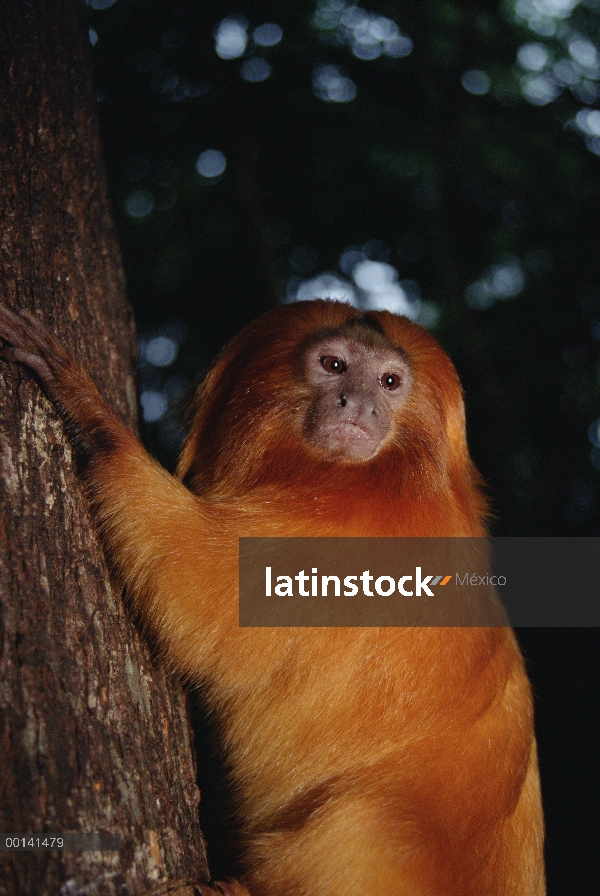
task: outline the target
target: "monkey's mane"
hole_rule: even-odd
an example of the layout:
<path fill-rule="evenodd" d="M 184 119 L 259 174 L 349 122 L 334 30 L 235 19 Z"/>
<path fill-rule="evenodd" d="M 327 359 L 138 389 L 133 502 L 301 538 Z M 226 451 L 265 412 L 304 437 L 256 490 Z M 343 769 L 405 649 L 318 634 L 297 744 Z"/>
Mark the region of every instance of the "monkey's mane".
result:
<path fill-rule="evenodd" d="M 366 496 L 371 504 L 375 493 L 384 496 L 386 501 L 397 502 L 401 497 L 418 499 L 451 493 L 459 505 L 478 495 L 478 505 L 464 511 L 473 519 L 484 512 L 485 501 L 481 493 L 478 476 L 468 454 L 462 389 L 450 359 L 428 332 L 411 321 L 383 311 L 364 314 L 341 302 L 319 300 L 285 305 L 269 311 L 249 325 L 225 349 L 197 391 L 193 406 L 193 422 L 178 466 L 178 475 L 199 495 L 230 500 L 258 490 L 264 493 L 273 488 L 280 494 L 283 487 L 290 499 L 307 501 L 313 493 L 344 504 L 352 494 L 357 502 Z M 314 451 L 303 436 L 303 414 L 307 401 L 307 386 L 302 383 L 300 358 L 310 342 L 332 334 L 347 335 L 366 343 L 385 344 L 401 352 L 411 369 L 413 381 L 410 394 L 394 425 L 393 435 L 372 460 L 360 463 L 325 460 Z"/>

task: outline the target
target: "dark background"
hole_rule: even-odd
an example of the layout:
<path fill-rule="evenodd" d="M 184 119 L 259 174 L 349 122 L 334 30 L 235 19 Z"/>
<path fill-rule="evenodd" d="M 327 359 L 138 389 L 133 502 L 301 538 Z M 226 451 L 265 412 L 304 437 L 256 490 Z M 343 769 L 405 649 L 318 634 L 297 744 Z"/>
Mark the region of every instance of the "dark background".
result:
<path fill-rule="evenodd" d="M 146 444 L 170 468 L 183 435 L 175 409 L 227 340 L 257 314 L 283 299 L 342 291 L 363 307 L 394 307 L 430 327 L 455 361 L 465 389 L 471 451 L 490 488 L 496 535 L 598 536 L 600 532 L 600 0 L 513 0 L 489 2 L 410 0 L 353 5 L 342 0 L 251 1 L 87 0 L 105 155 L 131 298 L 140 330 L 140 381 Z M 591 892 L 600 885 L 600 819 L 598 815 L 600 636 L 597 630 L 520 630 L 536 696 L 537 725 L 548 830 L 549 894 Z"/>

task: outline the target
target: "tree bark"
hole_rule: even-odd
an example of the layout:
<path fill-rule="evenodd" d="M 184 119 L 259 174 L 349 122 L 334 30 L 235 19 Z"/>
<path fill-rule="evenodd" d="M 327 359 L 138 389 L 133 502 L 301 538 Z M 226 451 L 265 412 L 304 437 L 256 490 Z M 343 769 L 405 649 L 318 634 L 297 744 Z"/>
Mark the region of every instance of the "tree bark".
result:
<path fill-rule="evenodd" d="M 206 877 L 206 862 L 198 819 L 198 800 L 185 697 L 153 661 L 123 608 L 120 594 L 114 592 L 83 494 L 76 479 L 69 444 L 58 417 L 28 372 L 15 365 L 0 365 L 0 479 L 3 505 L 0 521 L 0 831 L 5 833 L 80 832 L 121 832 L 119 852 L 0 852 L 0 896 L 142 894 L 169 880 Z M 88 41 L 79 0 L 1 0 L 0 5 L 1 52 L 0 137 L 3 146 L 0 191 L 0 298 L 13 306 L 27 308 L 41 316 L 96 379 L 110 404 L 133 425 L 136 418 L 134 330 L 109 209 L 90 76 Z"/>

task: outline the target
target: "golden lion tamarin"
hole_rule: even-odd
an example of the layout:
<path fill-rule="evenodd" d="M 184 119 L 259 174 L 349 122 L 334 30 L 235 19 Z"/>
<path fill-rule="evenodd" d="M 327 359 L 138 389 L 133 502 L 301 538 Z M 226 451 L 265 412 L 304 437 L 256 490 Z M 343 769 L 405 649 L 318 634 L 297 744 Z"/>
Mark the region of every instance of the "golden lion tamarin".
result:
<path fill-rule="evenodd" d="M 240 628 L 237 615 L 238 541 L 239 536 L 484 536 L 486 502 L 466 445 L 463 400 L 457 375 L 448 357 L 428 333 L 406 319 L 384 312 L 361 313 L 342 303 L 315 301 L 277 307 L 249 326 L 229 344 L 197 392 L 193 421 L 178 467 L 179 482 L 159 467 L 103 400 L 94 384 L 33 315 L 0 309 L 1 358 L 31 367 L 67 424 L 108 557 L 133 606 L 175 669 L 204 689 L 206 702 L 219 719 L 241 821 L 243 871 L 238 881 L 214 885 L 214 892 L 270 896 L 541 896 L 545 893 L 542 853 L 543 830 L 530 691 L 515 638 L 509 628 Z"/>

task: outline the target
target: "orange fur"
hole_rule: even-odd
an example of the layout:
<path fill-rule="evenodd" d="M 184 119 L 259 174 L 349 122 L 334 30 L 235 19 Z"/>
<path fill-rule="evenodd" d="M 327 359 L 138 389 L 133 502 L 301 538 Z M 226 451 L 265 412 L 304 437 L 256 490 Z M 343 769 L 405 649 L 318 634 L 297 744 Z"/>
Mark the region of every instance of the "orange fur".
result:
<path fill-rule="evenodd" d="M 244 849 L 243 882 L 223 886 L 241 896 L 365 896 L 544 896 L 542 850 L 543 830 L 529 688 L 514 635 L 507 628 L 337 629 L 240 629 L 237 622 L 238 537 L 242 535 L 477 536 L 485 534 L 486 503 L 467 449 L 461 388 L 450 360 L 430 335 L 409 321 L 384 312 L 368 315 L 386 335 L 355 338 L 367 345 L 401 348 L 413 380 L 406 402 L 394 417 L 392 433 L 374 458 L 364 463 L 334 462 L 306 446 L 301 418 L 308 398 L 301 367 L 302 347 L 319 332 L 342 332 L 359 314 L 347 305 L 315 301 L 277 308 L 253 323 L 228 346 L 198 391 L 192 426 L 177 471 L 194 493 L 163 471 L 103 402 L 94 386 L 38 324 L 0 309 L 0 335 L 14 347 L 3 354 L 32 367 L 67 419 L 85 462 L 83 473 L 109 557 L 137 613 L 163 649 L 168 664 L 205 688 L 208 704 L 221 721 L 227 758 L 238 796 Z"/>

